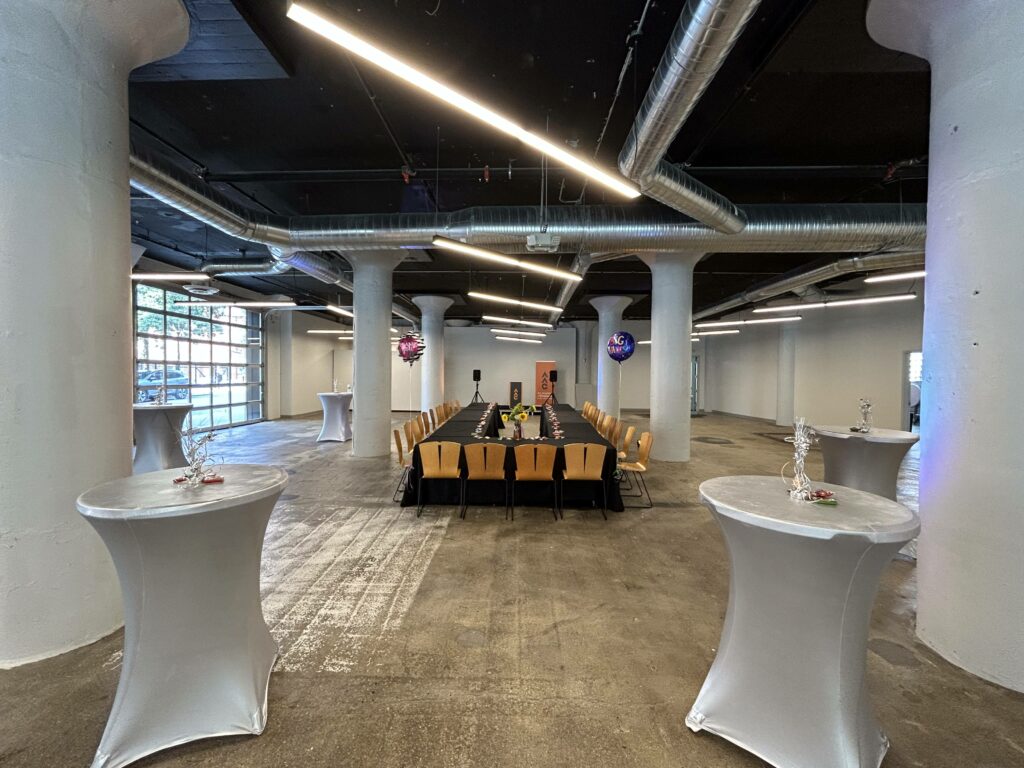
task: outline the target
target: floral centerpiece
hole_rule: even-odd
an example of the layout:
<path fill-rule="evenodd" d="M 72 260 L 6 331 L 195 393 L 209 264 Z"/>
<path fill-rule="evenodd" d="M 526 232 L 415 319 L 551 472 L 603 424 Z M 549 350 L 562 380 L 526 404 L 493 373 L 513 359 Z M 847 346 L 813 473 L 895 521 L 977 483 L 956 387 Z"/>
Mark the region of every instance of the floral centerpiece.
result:
<path fill-rule="evenodd" d="M 513 439 L 520 441 L 523 437 L 522 425 L 529 419 L 529 415 L 536 412 L 536 407 L 532 405 L 526 406 L 519 402 L 507 413 L 502 413 L 502 421 L 507 424 L 511 420 L 514 424 Z"/>

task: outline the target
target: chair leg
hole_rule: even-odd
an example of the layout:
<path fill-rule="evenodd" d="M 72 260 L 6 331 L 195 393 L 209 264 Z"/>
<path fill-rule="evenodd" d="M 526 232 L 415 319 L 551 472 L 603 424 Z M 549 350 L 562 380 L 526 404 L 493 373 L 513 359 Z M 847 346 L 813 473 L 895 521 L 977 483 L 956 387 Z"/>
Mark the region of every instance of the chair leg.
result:
<path fill-rule="evenodd" d="M 505 484 L 505 518 L 507 522 L 509 518 L 509 489 L 510 483 L 506 479 Z"/>
<path fill-rule="evenodd" d="M 514 521 L 515 507 L 515 483 L 514 479 L 511 483 L 511 521 Z"/>
<path fill-rule="evenodd" d="M 422 475 L 418 478 L 417 491 L 417 502 L 418 506 L 417 513 L 417 519 L 421 516 L 424 504 L 423 505 L 422 484 L 423 480 Z"/>
<path fill-rule="evenodd" d="M 653 501 L 650 494 L 649 490 L 645 481 L 642 474 L 637 473 L 637 482 L 642 491 L 647 497 L 647 507 L 653 507 Z"/>
<path fill-rule="evenodd" d="M 603 478 L 600 482 L 602 493 L 603 502 L 602 511 L 603 518 L 607 521 L 607 485 Z"/>
<path fill-rule="evenodd" d="M 461 498 L 460 519 L 465 519 L 466 515 L 467 484 L 467 480 L 462 478 L 461 483 L 460 492 Z"/>
<path fill-rule="evenodd" d="M 402 493 L 404 492 L 409 472 L 409 468 L 404 468 L 395 492 L 393 495 L 393 502 L 398 502 Z"/>
<path fill-rule="evenodd" d="M 556 521 L 559 519 L 558 496 L 558 482 L 553 479 L 552 483 L 554 495 L 554 500 L 553 498 L 554 505 L 552 510 L 553 512 L 554 518 Z"/>

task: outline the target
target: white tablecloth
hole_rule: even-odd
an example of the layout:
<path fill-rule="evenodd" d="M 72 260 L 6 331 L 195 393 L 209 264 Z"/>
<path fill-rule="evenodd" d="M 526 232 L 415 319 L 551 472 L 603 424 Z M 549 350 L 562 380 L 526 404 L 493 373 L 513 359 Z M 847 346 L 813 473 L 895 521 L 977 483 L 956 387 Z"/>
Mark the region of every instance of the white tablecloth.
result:
<path fill-rule="evenodd" d="M 318 393 L 323 409 L 323 425 L 317 441 L 334 441 L 343 442 L 351 440 L 352 436 L 350 413 L 353 393 L 349 392 Z"/>
<path fill-rule="evenodd" d="M 880 495 L 893 500 L 897 499 L 897 481 L 899 469 L 903 459 L 911 446 L 920 439 L 916 433 L 885 429 L 873 429 L 867 433 L 852 432 L 849 427 L 835 426 L 812 427 L 818 437 L 825 469 L 824 481 Z"/>
<path fill-rule="evenodd" d="M 133 417 L 136 448 L 132 471 L 137 474 L 178 467 L 184 467 L 187 463 L 181 447 L 181 434 L 185 417 L 193 407 L 191 403 L 163 404 L 133 404 Z"/>

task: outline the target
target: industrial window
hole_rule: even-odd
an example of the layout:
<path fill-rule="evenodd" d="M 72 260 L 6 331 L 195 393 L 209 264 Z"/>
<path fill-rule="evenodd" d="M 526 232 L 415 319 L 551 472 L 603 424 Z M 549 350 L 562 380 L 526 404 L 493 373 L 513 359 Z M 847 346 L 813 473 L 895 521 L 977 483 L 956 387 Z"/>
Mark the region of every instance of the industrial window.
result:
<path fill-rule="evenodd" d="M 188 295 L 137 282 L 134 293 L 135 357 L 135 394 L 137 403 L 151 401 L 164 386 L 168 402 L 191 401 L 194 406 L 186 428 L 214 428 L 260 421 L 263 417 L 263 363 L 264 359 L 262 314 L 239 307 L 184 306 L 192 299 Z"/>

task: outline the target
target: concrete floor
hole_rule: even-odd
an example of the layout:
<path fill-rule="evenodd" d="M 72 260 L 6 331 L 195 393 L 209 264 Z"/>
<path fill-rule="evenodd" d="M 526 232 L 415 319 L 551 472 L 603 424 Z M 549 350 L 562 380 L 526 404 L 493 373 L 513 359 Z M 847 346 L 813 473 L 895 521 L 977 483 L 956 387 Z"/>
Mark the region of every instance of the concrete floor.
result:
<path fill-rule="evenodd" d="M 283 653 L 270 685 L 269 723 L 263 736 L 200 741 L 139 761 L 137 766 L 368 767 L 456 766 L 747 768 L 765 764 L 714 735 L 689 733 L 682 722 L 714 657 L 728 592 L 728 563 L 722 540 L 708 512 L 696 502 L 701 480 L 724 474 L 777 474 L 791 447 L 765 434 L 782 431 L 761 421 L 712 415 L 694 421 L 693 461 L 685 465 L 654 464 L 649 481 L 656 507 L 602 517 L 568 510 L 564 521 L 555 522 L 546 509 L 525 509 L 509 524 L 500 509 L 474 508 L 463 522 L 448 508 L 430 508 L 420 519 L 389 501 L 399 472 L 393 463 L 351 458 L 349 445 L 316 444 L 316 419 L 258 424 L 221 433 L 215 448 L 226 461 L 277 463 L 290 471 L 291 483 L 275 510 L 265 549 L 263 584 L 265 614 Z M 1024 765 L 1024 698 L 958 670 L 916 641 L 914 634 L 914 563 L 900 559 L 888 569 L 874 614 L 868 661 L 869 681 L 879 719 L 892 741 L 887 768 L 1010 768 Z M 117 683 L 122 636 L 118 633 L 83 649 L 0 674 L 0 767 L 46 768 L 88 765 L 105 723 Z M 909 461 L 903 491 L 912 495 L 916 474 Z M 808 461 L 811 477 L 822 477 L 819 456 Z M 645 418 L 629 418 L 643 429 Z"/>

